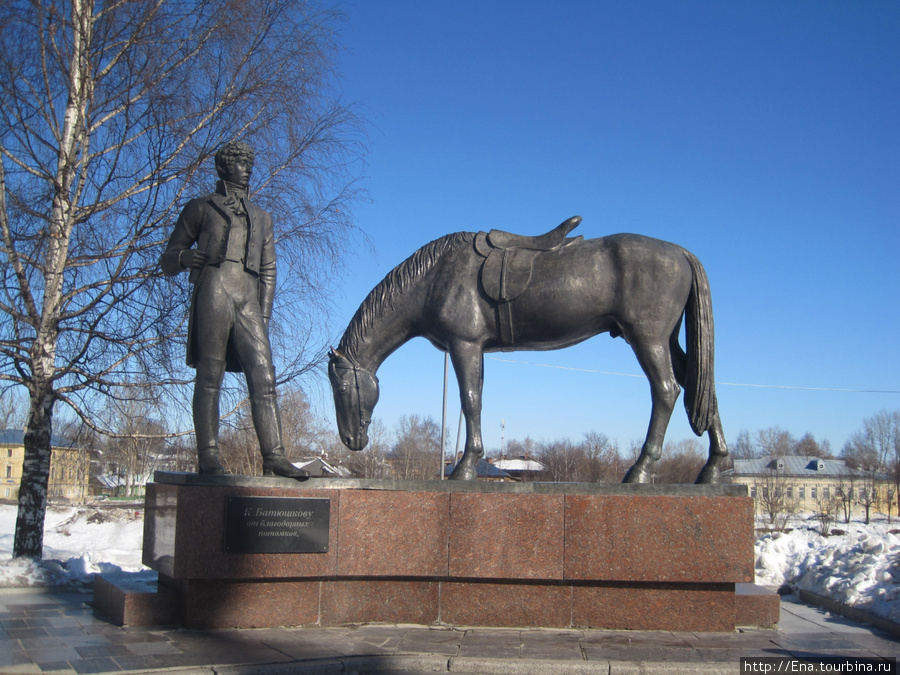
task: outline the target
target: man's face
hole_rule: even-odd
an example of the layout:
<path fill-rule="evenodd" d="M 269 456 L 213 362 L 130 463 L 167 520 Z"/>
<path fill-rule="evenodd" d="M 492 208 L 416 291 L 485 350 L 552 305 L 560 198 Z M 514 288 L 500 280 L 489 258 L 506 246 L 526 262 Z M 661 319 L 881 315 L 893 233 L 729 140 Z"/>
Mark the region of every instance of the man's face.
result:
<path fill-rule="evenodd" d="M 223 176 L 224 180 L 246 189 L 249 185 L 250 178 L 252 174 L 252 162 L 245 158 L 237 158 L 229 163 L 228 173 Z"/>

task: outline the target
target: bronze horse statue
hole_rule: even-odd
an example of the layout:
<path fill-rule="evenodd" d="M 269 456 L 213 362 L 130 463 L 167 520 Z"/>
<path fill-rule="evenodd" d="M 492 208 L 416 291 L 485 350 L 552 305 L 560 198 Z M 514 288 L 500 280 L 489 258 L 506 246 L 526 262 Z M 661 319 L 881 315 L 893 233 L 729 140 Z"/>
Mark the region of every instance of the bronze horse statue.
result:
<path fill-rule="evenodd" d="M 575 216 L 544 236 L 525 237 L 498 231 L 453 233 L 427 244 L 394 269 L 369 294 L 354 315 L 337 348 L 331 350 L 329 368 L 341 441 L 352 450 L 362 450 L 368 442 L 367 430 L 379 393 L 376 371 L 390 354 L 413 337 L 424 337 L 449 354 L 457 377 L 466 425 L 465 451 L 450 478 L 475 480 L 477 460 L 484 455 L 481 431 L 484 352 L 560 349 L 605 332 L 627 340 L 650 383 L 652 403 L 650 423 L 639 458 L 626 474 L 623 482 L 648 482 L 650 464 L 660 457 L 667 427 L 682 386 L 685 406 L 692 429 L 699 436 L 709 431 L 709 457 L 696 482 L 715 483 L 728 449 L 720 421 L 714 384 L 713 327 L 710 290 L 706 273 L 696 256 L 674 244 L 636 234 L 618 234 L 589 240 L 566 236 L 582 220 Z M 685 320 L 686 350 L 679 344 L 681 321 Z"/>

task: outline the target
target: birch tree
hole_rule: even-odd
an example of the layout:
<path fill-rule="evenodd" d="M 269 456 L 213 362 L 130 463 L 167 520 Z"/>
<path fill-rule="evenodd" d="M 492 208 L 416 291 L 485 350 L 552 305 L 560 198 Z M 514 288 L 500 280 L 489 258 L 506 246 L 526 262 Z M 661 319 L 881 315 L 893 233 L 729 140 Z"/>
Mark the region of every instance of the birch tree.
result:
<path fill-rule="evenodd" d="M 186 199 L 208 193 L 215 181 L 211 156 L 223 142 L 238 137 L 256 147 L 255 200 L 275 216 L 281 283 L 291 291 L 278 294 L 291 308 L 292 323 L 273 324 L 275 349 L 298 331 L 301 345 L 310 343 L 302 309 L 317 312 L 323 303 L 318 283 L 332 272 L 352 225 L 348 207 L 356 192 L 352 172 L 360 141 L 359 119 L 341 101 L 335 87 L 336 14 L 307 3 L 284 0 L 9 0 L 0 4 L 0 270 L 0 380 L 26 389 L 29 402 L 25 433 L 25 455 L 13 555 L 41 556 L 54 411 L 61 403 L 95 429 L 98 398 L 124 388 L 129 396 L 148 398 L 174 394 L 191 376 L 182 365 L 187 291 L 158 278 L 155 264 L 175 216 Z M 293 347 L 287 376 L 301 372 L 317 355 Z"/>

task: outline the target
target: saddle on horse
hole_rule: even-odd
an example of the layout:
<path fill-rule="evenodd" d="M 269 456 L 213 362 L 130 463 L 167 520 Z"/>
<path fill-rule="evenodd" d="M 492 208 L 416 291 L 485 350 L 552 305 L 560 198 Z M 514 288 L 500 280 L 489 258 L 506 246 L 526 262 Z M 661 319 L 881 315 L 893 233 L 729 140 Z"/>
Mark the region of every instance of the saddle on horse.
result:
<path fill-rule="evenodd" d="M 501 334 L 506 349 L 513 350 L 515 343 L 511 302 L 524 292 L 531 280 L 534 260 L 538 255 L 557 250 L 583 238 L 579 236 L 571 238 L 566 237 L 583 219 L 579 216 L 574 216 L 547 233 L 537 236 L 525 236 L 493 229 L 488 233 L 480 232 L 476 235 L 474 244 L 476 252 L 485 258 L 479 273 L 482 288 L 488 297 L 498 304 Z"/>

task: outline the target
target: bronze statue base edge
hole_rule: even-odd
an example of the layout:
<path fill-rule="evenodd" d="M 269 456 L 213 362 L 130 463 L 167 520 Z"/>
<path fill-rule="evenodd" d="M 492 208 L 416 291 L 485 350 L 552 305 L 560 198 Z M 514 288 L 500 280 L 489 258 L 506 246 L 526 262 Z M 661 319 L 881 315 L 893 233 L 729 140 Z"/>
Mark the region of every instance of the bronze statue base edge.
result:
<path fill-rule="evenodd" d="M 732 484 L 649 484 L 593 483 L 507 482 L 443 480 L 382 480 L 358 478 L 331 478 L 311 477 L 301 483 L 292 478 L 230 475 L 202 475 L 194 473 L 155 471 L 153 481 L 160 484 L 200 486 L 243 487 L 279 487 L 301 489 L 354 489 L 435 492 L 451 492 L 527 494 L 592 494 L 615 495 L 678 496 L 692 497 L 703 496 L 725 496 L 748 497 L 748 486 Z"/>

